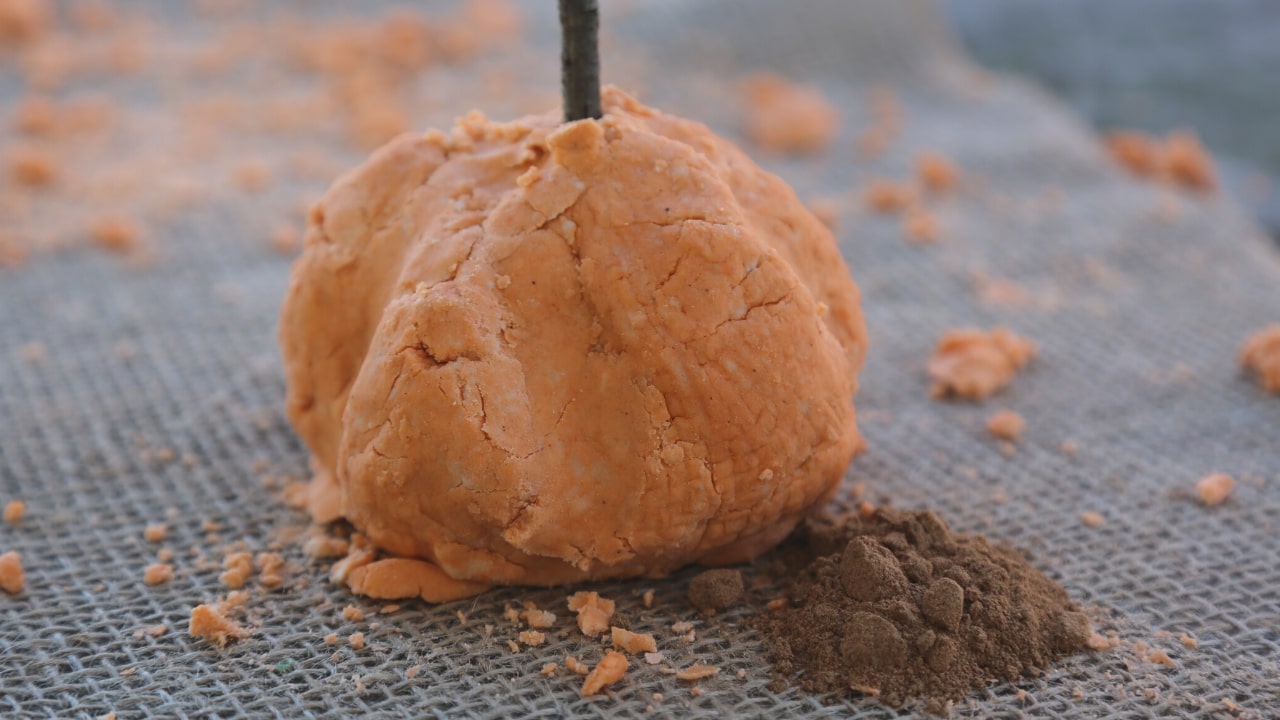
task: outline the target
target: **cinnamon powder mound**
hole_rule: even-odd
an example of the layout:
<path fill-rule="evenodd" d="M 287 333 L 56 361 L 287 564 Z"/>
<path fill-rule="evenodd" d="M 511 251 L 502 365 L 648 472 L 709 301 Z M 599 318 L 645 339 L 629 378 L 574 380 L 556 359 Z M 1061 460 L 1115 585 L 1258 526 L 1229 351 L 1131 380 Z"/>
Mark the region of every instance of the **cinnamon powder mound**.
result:
<path fill-rule="evenodd" d="M 780 572 L 788 603 L 763 612 L 754 619 L 772 651 L 780 689 L 784 679 L 817 693 L 860 692 L 875 695 L 893 707 L 914 699 L 931 699 L 931 706 L 957 699 L 993 680 L 1011 680 L 1032 675 L 1063 656 L 1086 651 L 1091 632 L 1088 621 L 1059 585 L 1048 579 L 1015 550 L 991 544 L 982 537 L 954 535 L 935 513 L 880 508 L 868 517 L 854 515 L 838 523 L 820 519 L 807 522 L 778 553 L 773 568 Z"/>

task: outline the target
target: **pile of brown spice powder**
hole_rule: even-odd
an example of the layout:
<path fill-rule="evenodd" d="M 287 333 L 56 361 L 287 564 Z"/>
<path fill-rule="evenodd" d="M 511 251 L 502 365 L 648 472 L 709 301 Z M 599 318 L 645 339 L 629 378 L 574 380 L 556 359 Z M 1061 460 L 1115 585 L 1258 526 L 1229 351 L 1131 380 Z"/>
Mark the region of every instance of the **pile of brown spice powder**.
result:
<path fill-rule="evenodd" d="M 826 693 L 860 692 L 875 695 L 892 707 L 917 698 L 928 699 L 928 709 L 936 711 L 994 679 L 1012 680 L 1036 674 L 1060 657 L 1086 650 L 1091 631 L 1089 622 L 1060 586 L 1042 574 L 1015 550 L 990 544 L 984 538 L 956 535 L 931 511 L 906 512 L 884 507 L 868 517 L 852 517 L 839 522 L 818 518 L 807 523 L 775 554 L 769 569 L 783 585 L 789 603 L 763 612 L 754 621 L 771 647 L 781 690 L 783 677 L 810 691 Z"/>

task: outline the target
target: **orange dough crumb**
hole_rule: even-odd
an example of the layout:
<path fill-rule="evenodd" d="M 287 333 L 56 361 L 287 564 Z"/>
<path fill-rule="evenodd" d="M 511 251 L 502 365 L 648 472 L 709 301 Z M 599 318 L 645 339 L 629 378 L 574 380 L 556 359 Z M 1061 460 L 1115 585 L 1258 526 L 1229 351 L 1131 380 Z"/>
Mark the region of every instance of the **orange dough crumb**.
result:
<path fill-rule="evenodd" d="M 300 241 L 299 234 L 295 228 L 290 225 L 282 224 L 273 229 L 269 239 L 271 247 L 282 255 L 291 255 L 295 253 L 300 246 Z"/>
<path fill-rule="evenodd" d="M 635 633 L 619 627 L 611 627 L 611 636 L 613 647 L 632 654 L 637 654 L 647 652 L 652 653 L 657 652 L 656 640 L 652 634 Z"/>
<path fill-rule="evenodd" d="M 128 252 L 136 248 L 140 243 L 141 233 L 137 226 L 129 219 L 116 216 L 107 216 L 96 220 L 89 226 L 89 234 L 94 243 L 105 249 L 117 252 Z"/>
<path fill-rule="evenodd" d="M 1186 647 L 1190 649 L 1194 649 L 1198 648 L 1198 640 L 1190 635 L 1184 633 L 1179 637 L 1179 641 Z"/>
<path fill-rule="evenodd" d="M 1194 133 L 1184 131 L 1171 133 L 1166 136 L 1164 144 L 1164 158 L 1165 168 L 1172 180 L 1176 183 L 1195 190 L 1213 190 L 1217 183 L 1215 166 L 1212 158 Z"/>
<path fill-rule="evenodd" d="M 30 41 L 45 35 L 53 25 L 53 3 L 49 0 L 0 0 L 0 46 L 10 43 Z"/>
<path fill-rule="evenodd" d="M 894 213 L 902 211 L 915 202 L 916 198 L 916 191 L 911 185 L 882 179 L 871 180 L 863 191 L 863 199 L 868 208 L 881 213 Z"/>
<path fill-rule="evenodd" d="M 588 636 L 595 636 L 606 632 L 609 628 L 609 622 L 615 610 L 615 603 L 611 600 L 600 598 L 597 592 L 578 591 L 568 598 L 568 605 L 570 610 L 577 613 L 577 620 L 580 630 Z"/>
<path fill-rule="evenodd" d="M 240 639 L 247 637 L 248 633 L 236 623 L 225 616 L 221 608 L 216 608 L 203 604 L 195 607 L 192 611 L 188 631 L 192 637 L 208 640 L 218 647 L 224 647 L 229 640 Z"/>
<path fill-rule="evenodd" d="M 422 668 L 418 665 L 414 665 L 406 669 L 406 673 L 405 674 L 406 678 L 411 680 L 417 677 L 420 673 Z"/>
<path fill-rule="evenodd" d="M 1095 511 L 1086 511 L 1081 514 L 1081 520 L 1083 524 L 1089 527 L 1097 527 L 1102 526 L 1105 522 L 1105 518 L 1099 513 Z"/>
<path fill-rule="evenodd" d="M 1155 649 L 1146 655 L 1145 659 L 1149 662 L 1163 665 L 1169 668 L 1174 668 L 1177 666 L 1175 661 L 1169 656 L 1165 650 L 1161 649 Z"/>
<path fill-rule="evenodd" d="M 362 650 L 365 646 L 365 634 L 361 632 L 350 634 L 348 641 L 351 647 L 357 650 Z"/>
<path fill-rule="evenodd" d="M 172 579 L 174 574 L 172 565 L 161 563 L 154 563 L 146 567 L 144 573 L 144 580 L 147 585 L 157 585 L 165 583 Z"/>
<path fill-rule="evenodd" d="M 629 662 L 624 654 L 610 650 L 587 676 L 581 689 L 581 695 L 589 696 L 597 693 L 605 687 L 621 680 L 629 667 Z"/>
<path fill-rule="evenodd" d="M 329 645 L 336 645 L 338 638 L 336 633 L 328 633 L 324 638 L 324 642 Z"/>
<path fill-rule="evenodd" d="M 556 619 L 555 614 L 548 611 L 541 610 L 533 607 L 523 611 L 522 615 L 526 623 L 530 628 L 539 629 L 546 629 L 552 627 Z"/>
<path fill-rule="evenodd" d="M 941 193 L 953 189 L 957 181 L 959 173 L 955 165 L 947 158 L 938 152 L 924 152 L 916 157 L 916 174 L 921 184 L 926 188 L 932 191 Z"/>
<path fill-rule="evenodd" d="M 1106 142 L 1109 153 L 1116 162 L 1137 175 L 1196 190 L 1209 191 L 1217 186 L 1216 169 L 1212 158 L 1194 133 L 1187 131 L 1171 132 L 1162 140 L 1134 131 L 1116 131 L 1107 135 Z"/>
<path fill-rule="evenodd" d="M 281 586 L 284 582 L 283 574 L 284 560 L 278 553 L 260 553 L 256 559 L 259 572 L 259 579 L 263 586 L 273 588 Z"/>
<path fill-rule="evenodd" d="M 556 662 L 548 662 L 541 667 L 540 674 L 545 677 L 549 677 L 555 674 L 559 668 Z"/>
<path fill-rule="evenodd" d="M 585 676 L 590 672 L 590 668 L 573 657 L 565 657 L 565 663 L 566 669 L 577 674 Z"/>
<path fill-rule="evenodd" d="M 1106 134 L 1106 144 L 1110 155 L 1117 163 L 1136 174 L 1149 177 L 1158 173 L 1162 164 L 1160 146 L 1154 139 L 1142 133 L 1131 131 L 1117 131 Z"/>
<path fill-rule="evenodd" d="M 520 642 L 526 645 L 534 646 L 542 645 L 545 640 L 545 634 L 539 631 L 533 630 L 527 630 L 519 632 L 518 637 Z"/>
<path fill-rule="evenodd" d="M 931 244 L 939 241 L 941 232 L 939 224 L 934 214 L 923 208 L 916 208 L 909 211 L 903 221 L 903 233 L 908 241 L 918 244 Z"/>
<path fill-rule="evenodd" d="M 46 136 L 53 133 L 57 124 L 57 109 L 52 100 L 38 95 L 21 101 L 15 109 L 13 115 L 13 122 L 17 130 L 22 133 L 35 136 Z"/>
<path fill-rule="evenodd" d="M 143 534 L 145 539 L 150 542 L 161 542 L 167 537 L 167 528 L 164 524 L 147 525 Z"/>
<path fill-rule="evenodd" d="M 1240 350 L 1239 359 L 1242 366 L 1256 375 L 1259 385 L 1268 392 L 1280 394 L 1280 324 L 1273 324 L 1259 331 L 1249 338 Z"/>
<path fill-rule="evenodd" d="M 249 192 L 265 190 L 271 184 L 271 174 L 269 166 L 265 162 L 258 160 L 246 160 L 238 165 L 235 170 L 235 181 L 239 188 Z"/>
<path fill-rule="evenodd" d="M 235 552 L 227 555 L 223 564 L 224 572 L 219 575 L 220 582 L 227 587 L 236 589 L 241 588 L 252 574 L 252 555 L 247 552 Z"/>
<path fill-rule="evenodd" d="M 342 611 L 342 616 L 346 621 L 353 622 L 359 622 L 364 619 L 364 615 L 362 611 L 354 606 L 348 605 Z"/>
<path fill-rule="evenodd" d="M 6 504 L 3 511 L 3 519 L 5 523 L 12 525 L 19 523 L 25 514 L 26 504 L 23 500 L 13 500 Z"/>
<path fill-rule="evenodd" d="M 1231 494 L 1235 486 L 1235 479 L 1223 473 L 1214 473 L 1200 479 L 1195 486 L 1196 495 L 1200 502 L 1207 506 L 1216 506 L 1226 501 Z"/>
<path fill-rule="evenodd" d="M 49 154 L 36 148 L 20 148 L 12 154 L 9 163 L 10 174 L 14 181 L 20 184 L 32 187 L 41 187 L 49 185 L 56 179 L 58 172 L 56 164 Z"/>
<path fill-rule="evenodd" d="M 993 436 L 1002 440 L 1015 441 L 1019 438 L 1025 426 L 1025 419 L 1017 413 L 1010 410 L 1003 410 L 996 413 L 989 418 L 986 425 L 988 432 Z"/>
<path fill-rule="evenodd" d="M 794 83 L 775 74 L 763 73 L 748 78 L 743 85 L 747 115 L 746 131 L 752 142 L 768 152 L 785 153 L 814 153 L 828 146 L 838 130 L 839 118 L 836 110 L 817 88 Z"/>
<path fill-rule="evenodd" d="M 988 332 L 972 329 L 947 331 L 939 341 L 928 363 L 928 372 L 933 380 L 932 395 L 936 397 L 955 397 L 977 400 L 985 398 L 1007 385 L 1019 369 L 1023 368 L 1036 354 L 1035 344 L 1000 326 Z"/>
<path fill-rule="evenodd" d="M 10 551 L 0 555 L 0 588 L 11 594 L 17 594 L 23 590 L 25 582 L 25 577 L 20 554 L 15 551 Z"/>
<path fill-rule="evenodd" d="M 719 673 L 720 668 L 713 666 L 699 663 L 690 666 L 681 670 L 677 673 L 677 679 L 691 682 L 713 676 Z"/>
<path fill-rule="evenodd" d="M 651 608 L 653 605 L 655 597 L 655 591 L 651 589 L 644 591 L 642 598 L 642 602 L 645 608 Z"/>

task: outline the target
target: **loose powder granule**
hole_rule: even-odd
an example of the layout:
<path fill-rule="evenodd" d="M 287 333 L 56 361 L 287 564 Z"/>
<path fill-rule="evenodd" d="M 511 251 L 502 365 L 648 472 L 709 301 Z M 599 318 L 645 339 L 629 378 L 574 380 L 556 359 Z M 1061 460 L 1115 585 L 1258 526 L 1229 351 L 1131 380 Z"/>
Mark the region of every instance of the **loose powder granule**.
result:
<path fill-rule="evenodd" d="M 741 574 L 738 570 L 726 569 L 713 569 L 701 573 L 692 579 L 688 593 L 691 604 L 703 613 L 712 613 L 728 609 L 740 601 L 744 592 L 744 582 Z"/>
<path fill-rule="evenodd" d="M 1049 666 L 1058 657 L 1087 650 L 1090 633 L 1088 621 L 1058 585 L 1044 576 L 1015 550 L 990 544 L 984 538 L 954 535 L 932 511 L 908 512 L 881 507 L 869 517 L 853 516 L 838 524 L 825 520 L 809 520 L 776 555 L 772 567 L 787 589 L 790 605 L 763 611 L 753 619 L 773 651 L 776 672 L 807 690 L 820 693 L 857 691 L 876 695 L 893 707 L 915 698 L 956 699 L 994 679 L 1014 680 Z"/>

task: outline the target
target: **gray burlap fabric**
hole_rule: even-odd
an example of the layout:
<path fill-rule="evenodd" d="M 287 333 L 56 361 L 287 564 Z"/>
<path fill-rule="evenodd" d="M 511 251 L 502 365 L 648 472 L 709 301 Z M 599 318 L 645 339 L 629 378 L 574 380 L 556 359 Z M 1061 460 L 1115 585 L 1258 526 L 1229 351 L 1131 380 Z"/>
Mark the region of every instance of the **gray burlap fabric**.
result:
<path fill-rule="evenodd" d="M 925 3 L 713 2 L 631 4 L 608 14 L 605 76 L 657 105 L 738 137 L 730 79 L 746 68 L 771 66 L 818 83 L 844 109 L 843 135 L 824 159 L 761 161 L 793 182 L 802 197 L 849 195 L 869 176 L 905 176 L 917 149 L 935 148 L 953 157 L 969 178 L 963 193 L 935 203 L 944 240 L 928 248 L 904 243 L 898 219 L 867 215 L 852 200 L 837 235 L 865 297 L 872 343 L 858 404 L 869 448 L 847 472 L 877 500 L 936 509 L 956 528 L 1016 544 L 1121 638 L 1167 650 L 1177 667 L 1146 662 L 1132 646 L 1070 659 L 1039 680 L 993 687 L 954 708 L 959 718 L 1231 716 L 1236 704 L 1259 717 L 1280 716 L 1280 539 L 1280 402 L 1240 376 L 1234 353 L 1248 333 L 1280 318 L 1280 255 L 1227 198 L 1178 196 L 1179 212 L 1170 212 L 1165 191 L 1133 180 L 1107 162 L 1092 134 L 1047 96 L 1012 79 L 984 77 L 953 56 Z M 87 251 L 43 258 L 19 270 L 0 270 L 0 499 L 25 498 L 30 510 L 20 526 L 0 528 L 0 550 L 20 550 L 29 573 L 26 592 L 0 601 L 0 717 L 352 716 L 541 717 L 896 716 L 871 700 L 825 703 L 797 692 L 770 693 L 767 655 L 738 612 L 698 625 L 692 645 L 675 639 L 670 624 L 694 617 L 681 597 L 691 571 L 665 582 L 600 585 L 637 630 L 655 632 L 672 668 L 702 660 L 723 668 L 695 697 L 687 685 L 639 661 L 623 684 L 602 697 L 582 699 L 572 678 L 538 676 L 542 664 L 572 654 L 593 662 L 601 652 L 575 633 L 519 653 L 510 652 L 503 603 L 531 599 L 567 618 L 563 590 L 499 590 L 472 601 L 374 615 L 380 604 L 353 600 L 291 543 L 283 544 L 295 578 L 288 590 L 251 596 L 252 637 L 220 651 L 185 634 L 190 608 L 221 593 L 216 569 L 200 569 L 186 551 L 241 540 L 258 550 L 303 521 L 258 480 L 261 473 L 305 475 L 307 457 L 282 414 L 283 387 L 273 329 L 289 266 L 251 234 L 253 207 L 215 202 L 169 227 L 165 256 L 145 271 Z M 1000 323 L 1038 341 L 1042 355 L 1007 391 L 983 406 L 931 402 L 922 368 L 936 337 L 948 327 Z M 906 109 L 903 135 L 881 159 L 857 160 L 853 137 L 869 122 L 865 94 L 871 82 L 894 84 Z M 142 539 L 143 526 L 168 519 L 178 577 L 154 588 L 140 580 L 157 547 Z M 1029 426 L 1015 456 L 1005 457 L 982 430 L 986 415 L 1005 406 L 1025 415 Z M 1178 495 L 1215 469 L 1244 478 L 1229 503 L 1209 510 Z M 1015 280 L 1030 296 L 1010 305 L 974 291 L 976 276 Z M 325 634 L 367 633 L 365 650 L 324 644 Z M 353 601 L 371 616 L 361 623 L 344 623 L 338 611 Z M 38 340 L 49 352 L 41 363 L 24 359 L 18 348 Z M 538 41 L 551 48 L 554 27 L 544 15 L 534 25 Z M 550 66 L 529 70 L 550 91 L 557 81 Z M 1106 517 L 1103 527 L 1085 527 L 1079 516 L 1090 509 Z M 159 622 L 172 628 L 158 639 L 133 633 Z M 220 542 L 207 541 L 202 521 L 218 522 Z M 189 464 L 145 456 L 166 447 Z M 652 586 L 658 600 L 646 610 L 638 597 Z M 1073 457 L 1058 449 L 1066 439 L 1079 444 Z M 1194 650 L 1177 641 L 1183 632 L 1199 641 Z"/>

